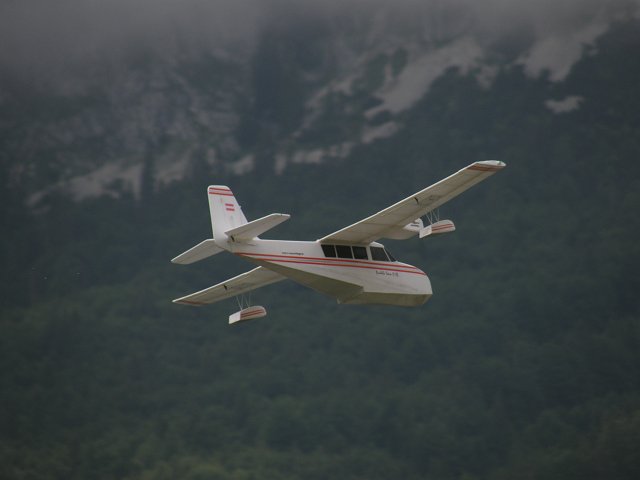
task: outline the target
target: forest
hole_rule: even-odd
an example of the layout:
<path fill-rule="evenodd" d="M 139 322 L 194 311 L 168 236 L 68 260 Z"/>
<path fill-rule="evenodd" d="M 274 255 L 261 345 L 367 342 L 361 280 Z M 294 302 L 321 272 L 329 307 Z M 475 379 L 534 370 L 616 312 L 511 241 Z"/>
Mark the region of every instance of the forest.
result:
<path fill-rule="evenodd" d="M 347 160 L 314 165 L 293 165 L 275 176 L 268 148 L 255 171 L 238 177 L 195 163 L 187 180 L 157 186 L 150 160 L 140 197 L 125 192 L 76 203 L 62 194 L 49 195 L 35 208 L 28 206 L 19 187 L 0 191 L 0 459 L 0 477 L 10 479 L 365 479 L 640 479 L 640 313 L 639 308 L 640 206 L 640 62 L 609 55 L 610 65 L 585 57 L 561 86 L 528 79 L 517 69 L 499 76 L 493 89 L 482 89 L 472 78 L 452 72 L 436 82 L 424 100 L 403 118 L 406 127 L 390 138 L 357 148 Z M 423 268 L 431 279 L 435 296 L 421 308 L 346 306 L 287 281 L 253 293 L 254 302 L 268 306 L 267 318 L 230 327 L 226 317 L 236 309 L 232 299 L 210 307 L 192 308 L 171 304 L 171 299 L 208 286 L 249 268 L 242 260 L 223 254 L 187 267 L 169 264 L 172 257 L 211 235 L 205 187 L 212 183 L 231 185 L 249 220 L 274 212 L 290 213 L 293 219 L 272 231 L 274 238 L 312 240 L 359 220 L 474 161 L 494 158 L 507 162 L 507 168 L 441 208 L 440 215 L 456 222 L 457 232 L 435 239 L 383 242 L 399 259 Z M 572 93 L 587 99 L 577 111 L 556 116 L 543 106 L 545 98 Z M 638 34 L 626 32 L 627 36 L 604 38 L 602 49 Z"/>

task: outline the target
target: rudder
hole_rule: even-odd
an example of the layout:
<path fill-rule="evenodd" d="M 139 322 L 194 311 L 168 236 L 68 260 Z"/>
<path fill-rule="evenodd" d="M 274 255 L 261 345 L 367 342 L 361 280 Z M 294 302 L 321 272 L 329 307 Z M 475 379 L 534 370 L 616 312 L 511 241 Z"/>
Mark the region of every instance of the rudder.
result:
<path fill-rule="evenodd" d="M 208 187 L 207 191 L 208 195 L 213 235 L 215 241 L 219 245 L 226 243 L 227 239 L 225 231 L 244 225 L 247 221 L 237 200 L 229 187 L 220 185 L 213 185 Z"/>

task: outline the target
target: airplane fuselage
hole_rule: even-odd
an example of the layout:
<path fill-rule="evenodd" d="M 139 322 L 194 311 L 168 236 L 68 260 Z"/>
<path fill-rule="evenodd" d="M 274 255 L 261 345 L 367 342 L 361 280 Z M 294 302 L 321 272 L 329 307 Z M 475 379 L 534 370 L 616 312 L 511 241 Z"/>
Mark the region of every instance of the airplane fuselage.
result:
<path fill-rule="evenodd" d="M 352 246 L 346 245 L 333 246 L 311 241 L 293 241 L 265 240 L 256 238 L 249 242 L 216 241 L 219 246 L 242 258 L 287 277 L 313 289 L 336 298 L 339 303 L 352 304 L 383 304 L 407 306 L 423 305 L 433 295 L 430 281 L 425 273 L 417 267 L 390 259 L 379 251 L 385 248 L 375 242 L 369 245 Z"/>

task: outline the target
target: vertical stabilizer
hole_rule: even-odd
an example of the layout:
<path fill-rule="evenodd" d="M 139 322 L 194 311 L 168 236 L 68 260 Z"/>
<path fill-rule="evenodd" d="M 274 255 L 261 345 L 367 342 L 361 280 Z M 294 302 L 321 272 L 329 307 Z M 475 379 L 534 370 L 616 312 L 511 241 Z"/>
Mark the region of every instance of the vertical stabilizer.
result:
<path fill-rule="evenodd" d="M 216 185 L 208 186 L 208 195 L 214 242 L 219 245 L 226 244 L 227 238 L 224 232 L 241 226 L 248 223 L 231 189 L 226 186 Z"/>

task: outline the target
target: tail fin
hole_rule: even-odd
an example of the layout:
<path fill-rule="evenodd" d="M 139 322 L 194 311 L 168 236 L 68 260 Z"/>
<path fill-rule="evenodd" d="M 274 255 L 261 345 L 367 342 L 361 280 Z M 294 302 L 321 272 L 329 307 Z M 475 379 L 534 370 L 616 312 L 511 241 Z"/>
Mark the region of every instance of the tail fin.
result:
<path fill-rule="evenodd" d="M 246 217 L 244 215 L 240 206 L 231 190 L 226 186 L 216 185 L 208 186 L 208 196 L 214 241 L 219 245 L 226 243 L 227 237 L 224 232 L 241 226 L 247 223 Z"/>

